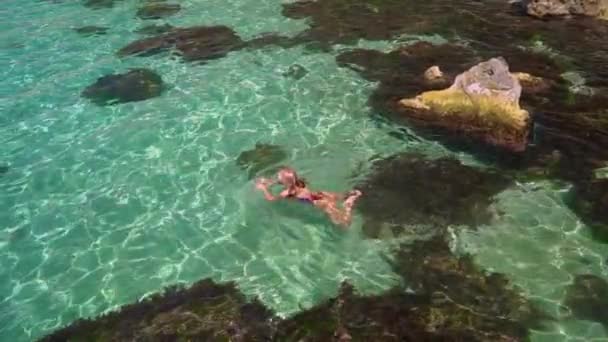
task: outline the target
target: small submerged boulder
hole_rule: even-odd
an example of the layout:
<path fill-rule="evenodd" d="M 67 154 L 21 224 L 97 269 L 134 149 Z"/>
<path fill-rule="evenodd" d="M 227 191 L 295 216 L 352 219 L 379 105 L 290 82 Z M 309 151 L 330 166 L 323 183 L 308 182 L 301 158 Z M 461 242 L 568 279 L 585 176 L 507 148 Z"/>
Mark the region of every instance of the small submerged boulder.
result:
<path fill-rule="evenodd" d="M 177 50 L 182 58 L 186 61 L 201 61 L 219 58 L 223 57 L 230 52 L 243 47 L 244 43 L 241 39 L 231 28 L 224 26 L 197 26 L 195 27 L 175 29 L 166 34 L 134 41 L 121 49 L 116 53 L 120 56 L 126 56 L 131 55 L 146 56 L 155 54 L 173 48 Z"/>
<path fill-rule="evenodd" d="M 250 180 L 261 172 L 277 166 L 281 162 L 287 158 L 287 154 L 282 147 L 275 145 L 260 143 L 256 143 L 255 148 L 241 152 L 237 158 L 237 165 L 243 169 L 248 171 L 248 176 Z"/>
<path fill-rule="evenodd" d="M 302 78 L 308 74 L 308 70 L 304 67 L 298 64 L 292 64 L 288 69 L 288 70 L 283 73 L 283 76 L 291 78 L 298 80 Z"/>
<path fill-rule="evenodd" d="M 524 9 L 527 14 L 535 17 L 542 18 L 550 16 L 563 16 L 574 15 L 589 16 L 604 19 L 608 19 L 608 0 L 522 0 L 515 3 Z"/>
<path fill-rule="evenodd" d="M 602 324 L 608 329 L 608 299 L 608 280 L 594 275 L 587 274 L 576 276 L 572 284 L 568 287 L 564 304 L 571 309 L 574 316 L 579 319 L 583 320 L 594 321 Z"/>
<path fill-rule="evenodd" d="M 159 2 L 151 2 L 146 4 L 137 11 L 136 16 L 141 19 L 159 19 L 170 16 L 175 14 L 181 10 L 181 6 L 179 4 L 175 4 Z"/>
<path fill-rule="evenodd" d="M 162 25 L 148 25 L 140 28 L 135 31 L 136 33 L 144 35 L 158 35 L 167 33 L 173 30 L 175 27 L 169 24 L 164 24 Z"/>
<path fill-rule="evenodd" d="M 9 169 L 10 169 L 9 166 L 5 165 L 0 165 L 0 176 L 2 176 L 7 173 L 8 173 Z"/>
<path fill-rule="evenodd" d="M 460 132 L 496 146 L 517 152 L 525 151 L 530 125 L 530 118 L 528 112 L 520 108 L 519 103 L 522 88 L 517 78 L 510 73 L 506 61 L 501 58 L 492 58 L 473 67 L 467 71 L 457 76 L 451 87 L 443 90 L 425 92 L 414 98 L 405 99 L 400 102 L 403 107 L 413 109 L 409 114 L 416 119 L 450 130 Z"/>
<path fill-rule="evenodd" d="M 385 226 L 390 228 L 393 235 L 412 235 L 441 234 L 448 225 L 465 225 L 474 228 L 481 224 L 490 223 L 494 216 L 491 206 L 494 200 L 493 196 L 513 183 L 509 178 L 491 170 L 485 170 L 465 165 L 453 158 L 429 159 L 422 155 L 411 153 L 404 153 L 374 162 L 371 171 L 367 177 L 355 186 L 365 194 L 357 201 L 357 209 L 364 217 L 364 232 L 368 237 L 375 238 L 380 237 Z"/>
<path fill-rule="evenodd" d="M 96 9 L 109 8 L 113 7 L 116 1 L 120 1 L 118 0 L 85 0 L 83 4 L 84 6 L 92 9 Z"/>
<path fill-rule="evenodd" d="M 84 27 L 79 27 L 74 29 L 75 32 L 83 36 L 95 36 L 104 35 L 106 34 L 108 29 L 107 27 L 91 26 L 82 26 Z"/>
<path fill-rule="evenodd" d="M 120 74 L 107 75 L 100 78 L 93 84 L 84 89 L 81 96 L 90 100 L 99 105 L 108 105 L 129 102 L 140 101 L 159 96 L 161 95 L 163 88 L 163 82 L 161 77 L 153 71 L 146 69 L 131 69 L 130 71 Z"/>

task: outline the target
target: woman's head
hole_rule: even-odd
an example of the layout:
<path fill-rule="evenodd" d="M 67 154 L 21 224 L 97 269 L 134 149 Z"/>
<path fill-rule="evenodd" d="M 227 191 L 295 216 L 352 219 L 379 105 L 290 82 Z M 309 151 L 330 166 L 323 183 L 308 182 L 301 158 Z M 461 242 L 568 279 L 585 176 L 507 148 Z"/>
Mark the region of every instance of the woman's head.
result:
<path fill-rule="evenodd" d="M 283 185 L 287 187 L 294 187 L 292 186 L 304 187 L 305 185 L 303 181 L 299 178 L 296 172 L 292 169 L 288 167 L 284 167 L 278 171 L 277 177 L 279 182 Z"/>

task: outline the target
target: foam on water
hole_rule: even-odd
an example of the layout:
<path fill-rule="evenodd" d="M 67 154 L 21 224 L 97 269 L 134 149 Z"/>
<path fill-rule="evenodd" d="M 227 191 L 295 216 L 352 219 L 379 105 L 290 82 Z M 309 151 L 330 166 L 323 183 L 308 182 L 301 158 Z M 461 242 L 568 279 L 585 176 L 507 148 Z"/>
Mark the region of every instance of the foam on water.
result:
<path fill-rule="evenodd" d="M 186 64 L 166 56 L 118 59 L 113 52 L 140 36 L 131 32 L 148 22 L 133 18 L 138 1 L 119 2 L 111 9 L 91 10 L 77 2 L 29 1 L 4 0 L 0 79 L 0 162 L 10 164 L 10 171 L 0 178 L 0 335 L 0 340 L 26 341 L 81 317 L 95 315 L 178 282 L 189 283 L 204 277 L 236 281 L 246 294 L 258 297 L 282 314 L 288 314 L 335 294 L 340 281 L 348 277 L 361 292 L 381 291 L 398 281 L 383 257 L 389 245 L 361 238 L 359 217 L 350 232 L 339 232 L 318 213 L 296 203 L 269 204 L 263 201 L 234 158 L 260 141 L 283 146 L 289 155 L 289 161 L 316 187 L 342 191 L 353 185 L 355 173 L 371 156 L 415 149 L 436 157 L 450 153 L 438 144 L 423 139 L 397 140 L 386 134 L 393 128 L 370 119 L 367 97 L 374 86 L 349 70 L 338 68 L 332 54 L 311 52 L 301 47 L 238 51 L 203 65 Z M 545 189 L 536 192 L 506 191 L 499 200 L 506 214 L 497 224 L 462 238 L 483 266 L 508 274 L 533 297 L 555 305 L 571 275 L 583 271 L 607 276 L 604 246 L 591 242 L 582 226 L 558 199 L 560 191 Z M 270 30 L 290 35 L 306 27 L 304 22 L 283 18 L 277 1 L 189 1 L 182 2 L 182 12 L 163 21 L 176 26 L 224 24 L 232 27 L 245 39 Z M 169 87 L 160 98 L 108 107 L 98 107 L 79 97 L 80 91 L 104 74 L 124 72 L 133 67 L 147 67 L 160 74 Z M 592 332 L 579 334 L 565 322 L 556 328 L 573 336 L 607 336 L 597 325 L 577 321 Z M 71 28 L 86 25 L 109 26 L 106 36 L 80 37 Z M 296 63 L 310 71 L 300 80 L 284 77 L 283 73 Z M 384 49 L 395 42 L 359 43 Z M 495 248 L 484 248 L 500 238 Z M 470 155 L 457 156 L 471 163 Z"/>

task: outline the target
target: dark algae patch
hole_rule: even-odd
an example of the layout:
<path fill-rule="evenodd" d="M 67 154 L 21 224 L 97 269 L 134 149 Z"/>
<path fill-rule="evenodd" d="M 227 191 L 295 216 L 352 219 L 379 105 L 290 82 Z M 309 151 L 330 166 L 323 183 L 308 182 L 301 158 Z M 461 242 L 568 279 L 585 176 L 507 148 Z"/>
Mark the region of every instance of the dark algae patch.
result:
<path fill-rule="evenodd" d="M 199 281 L 189 288 L 173 287 L 137 303 L 124 306 L 117 311 L 93 319 L 77 321 L 44 337 L 42 341 L 288 341 L 524 341 L 528 336 L 528 328 L 542 328 L 542 323 L 552 319 L 540 312 L 500 275 L 487 273 L 477 268 L 469 257 L 453 255 L 443 238 L 439 237 L 410 246 L 404 244 L 397 250 L 393 261 L 395 271 L 414 287 L 415 293 L 399 286 L 378 295 L 361 295 L 348 283 L 343 283 L 337 296 L 287 318 L 279 318 L 256 300 L 249 301 L 238 291 L 233 283 L 217 284 L 209 280 Z"/>
<path fill-rule="evenodd" d="M 602 179 L 600 180 L 594 179 L 583 182 L 578 182 L 573 188 L 570 194 L 570 203 L 575 212 L 579 213 L 586 223 L 591 227 L 594 237 L 601 241 L 608 242 L 608 179 Z"/>
<path fill-rule="evenodd" d="M 564 305 L 568 307 L 576 318 L 601 323 L 608 330 L 608 313 L 606 309 L 608 306 L 608 281 L 595 275 L 582 274 L 575 277 L 573 283 L 568 287 L 565 300 Z"/>
<path fill-rule="evenodd" d="M 84 89 L 81 96 L 89 99 L 93 102 L 99 105 L 108 105 L 128 102 L 141 101 L 161 95 L 163 88 L 163 82 L 161 77 L 151 70 L 145 69 L 133 69 L 125 73 L 102 76 L 93 84 Z"/>
<path fill-rule="evenodd" d="M 198 26 L 200 27 L 182 28 L 177 28 L 165 34 L 135 41 L 129 44 L 118 51 L 118 56 L 126 56 L 130 55 L 147 56 L 156 54 L 173 48 L 185 61 L 204 61 L 223 57 L 232 51 L 243 47 L 243 42 L 239 36 L 230 28 L 225 26 Z"/>
<path fill-rule="evenodd" d="M 123 0 L 84 0 L 83 3 L 84 6 L 89 8 L 94 9 L 113 8 L 114 4 Z"/>
<path fill-rule="evenodd" d="M 241 152 L 236 160 L 237 165 L 248 172 L 249 179 L 253 178 L 261 172 L 270 170 L 278 167 L 279 163 L 288 158 L 286 153 L 281 146 L 262 143 L 256 143 L 255 148 Z"/>
<path fill-rule="evenodd" d="M 136 33 L 144 35 L 158 35 L 167 33 L 171 31 L 176 28 L 171 25 L 167 24 L 162 24 L 164 25 L 147 25 L 140 28 L 135 31 Z"/>
<path fill-rule="evenodd" d="M 82 26 L 84 27 L 79 27 L 74 29 L 75 32 L 83 36 L 95 36 L 104 35 L 106 34 L 108 29 L 107 27 L 91 26 Z"/>
<path fill-rule="evenodd" d="M 377 238 L 387 229 L 394 235 L 409 234 L 435 234 L 443 232 L 448 225 L 464 225 L 474 228 L 481 224 L 490 223 L 495 214 L 492 208 L 493 196 L 505 189 L 513 183 L 511 179 L 495 171 L 481 169 L 465 165 L 453 158 L 428 159 L 422 155 L 411 153 L 405 153 L 374 161 L 370 172 L 363 181 L 356 185 L 365 195 L 360 198 L 357 204 L 357 210 L 365 217 L 364 232 L 368 237 Z"/>

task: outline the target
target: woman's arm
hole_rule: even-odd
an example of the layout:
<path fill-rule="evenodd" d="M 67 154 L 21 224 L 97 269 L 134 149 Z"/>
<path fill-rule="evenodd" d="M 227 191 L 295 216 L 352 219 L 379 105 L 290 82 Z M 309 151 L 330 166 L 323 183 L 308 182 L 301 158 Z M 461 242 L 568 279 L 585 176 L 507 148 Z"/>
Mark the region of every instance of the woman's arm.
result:
<path fill-rule="evenodd" d="M 268 185 L 272 185 L 274 182 L 271 180 L 265 178 L 261 178 L 256 181 L 256 185 L 255 185 L 257 189 L 263 192 L 265 199 L 269 201 L 273 201 L 279 199 L 279 198 L 272 195 L 268 189 Z"/>

